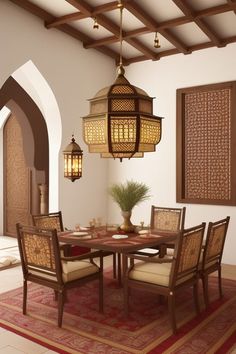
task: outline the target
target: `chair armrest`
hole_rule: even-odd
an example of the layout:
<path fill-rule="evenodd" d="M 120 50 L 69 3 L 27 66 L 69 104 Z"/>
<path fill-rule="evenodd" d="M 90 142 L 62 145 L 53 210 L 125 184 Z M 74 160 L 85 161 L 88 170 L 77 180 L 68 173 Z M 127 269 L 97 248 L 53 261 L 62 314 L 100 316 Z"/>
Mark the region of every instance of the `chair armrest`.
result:
<path fill-rule="evenodd" d="M 174 258 L 175 259 L 174 257 L 168 258 L 161 258 L 157 257 L 159 258 L 144 256 L 140 256 L 133 254 L 126 254 L 126 255 L 128 258 L 133 259 L 140 260 L 145 262 L 160 263 L 169 263 L 173 262 Z"/>
<path fill-rule="evenodd" d="M 86 259 L 89 259 L 97 257 L 102 257 L 103 255 L 102 251 L 95 251 L 93 252 L 89 252 L 81 255 L 73 256 L 69 257 L 61 256 L 61 260 L 66 261 L 74 261 Z"/>

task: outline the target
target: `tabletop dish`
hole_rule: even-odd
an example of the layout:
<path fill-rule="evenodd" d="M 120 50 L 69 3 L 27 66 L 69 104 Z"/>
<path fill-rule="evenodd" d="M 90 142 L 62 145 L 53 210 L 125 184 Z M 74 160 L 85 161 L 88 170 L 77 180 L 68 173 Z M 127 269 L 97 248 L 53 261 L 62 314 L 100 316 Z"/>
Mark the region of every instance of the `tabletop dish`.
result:
<path fill-rule="evenodd" d="M 117 239 L 123 239 L 128 238 L 128 235 L 116 234 L 112 235 L 112 238 Z"/>
<path fill-rule="evenodd" d="M 72 235 L 77 236 L 87 236 L 88 234 L 88 232 L 76 231 L 72 233 L 74 234 Z"/>

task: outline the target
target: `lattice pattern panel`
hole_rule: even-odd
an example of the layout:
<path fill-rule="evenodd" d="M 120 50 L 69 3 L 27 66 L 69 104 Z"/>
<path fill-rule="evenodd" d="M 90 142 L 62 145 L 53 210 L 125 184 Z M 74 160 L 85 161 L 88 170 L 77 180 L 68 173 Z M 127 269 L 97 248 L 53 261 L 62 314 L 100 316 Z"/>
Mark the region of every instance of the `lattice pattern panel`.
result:
<path fill-rule="evenodd" d="M 32 235 L 32 234 L 25 233 L 23 237 L 23 241 L 26 258 L 28 264 L 34 266 L 42 267 L 49 270 L 55 270 L 55 258 L 51 242 L 51 239 L 47 236 Z"/>
<path fill-rule="evenodd" d="M 230 200 L 231 194 L 231 108 L 231 98 L 230 89 L 226 88 L 225 89 L 197 92 L 190 92 L 185 95 L 185 108 L 184 112 L 185 122 L 184 138 L 185 146 L 185 166 L 184 170 L 185 178 L 185 197 L 192 199 L 225 200 Z"/>
<path fill-rule="evenodd" d="M 161 209 L 156 209 L 154 211 L 152 228 L 160 230 L 167 231 L 175 232 L 179 230 L 180 226 L 181 212 L 179 211 L 175 211 L 171 210 L 169 211 Z"/>
<path fill-rule="evenodd" d="M 114 86 L 112 89 L 111 93 L 114 94 L 134 94 L 134 89 L 133 91 L 132 87 L 128 86 Z"/>
<path fill-rule="evenodd" d="M 216 227 L 213 227 L 210 234 L 208 246 L 206 254 L 206 258 L 208 259 L 215 256 L 220 255 L 223 245 L 225 234 L 226 226 L 227 225 L 223 224 Z"/>
<path fill-rule="evenodd" d="M 48 229 L 55 229 L 59 232 L 62 231 L 59 217 L 55 216 L 50 216 L 46 217 L 44 216 L 40 217 L 34 217 L 35 226 L 39 228 Z"/>
<path fill-rule="evenodd" d="M 111 110 L 114 111 L 126 111 L 131 112 L 135 111 L 135 100 L 133 99 L 112 99 L 111 102 Z"/>
<path fill-rule="evenodd" d="M 111 137 L 112 143 L 118 143 L 135 142 L 136 138 L 136 119 L 135 116 L 132 120 L 132 118 L 125 117 L 121 119 L 116 119 L 113 117 L 111 117 L 111 130 L 113 133 Z"/>
<path fill-rule="evenodd" d="M 178 273 L 186 271 L 192 268 L 197 266 L 199 254 L 202 242 L 202 236 L 201 238 L 202 231 L 198 231 L 188 235 L 184 236 L 181 252 L 180 261 L 179 266 Z"/>
<path fill-rule="evenodd" d="M 160 141 L 161 135 L 161 122 L 156 121 L 149 119 L 141 118 L 141 137 L 140 139 L 141 143 L 156 144 Z"/>
<path fill-rule="evenodd" d="M 103 119 L 95 120 L 88 120 L 87 122 L 85 118 L 84 120 L 84 138 L 86 143 L 89 144 L 105 144 L 106 142 L 106 134 L 105 136 L 106 130 L 106 119 L 102 120 Z"/>

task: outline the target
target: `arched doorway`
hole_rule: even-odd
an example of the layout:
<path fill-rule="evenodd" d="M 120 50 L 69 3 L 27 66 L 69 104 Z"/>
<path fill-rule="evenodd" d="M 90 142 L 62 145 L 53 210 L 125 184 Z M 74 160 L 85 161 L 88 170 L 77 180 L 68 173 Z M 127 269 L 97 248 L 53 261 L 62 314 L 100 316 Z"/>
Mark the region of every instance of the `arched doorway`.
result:
<path fill-rule="evenodd" d="M 31 211 L 37 212 L 38 208 L 38 184 L 45 181 L 49 187 L 49 211 L 53 211 L 58 210 L 59 192 L 58 188 L 59 182 L 59 155 L 62 131 L 60 114 L 57 103 L 52 91 L 46 81 L 32 62 L 29 61 L 13 73 L 8 79 L 2 87 L 0 91 L 0 164 L 3 168 L 3 156 L 2 152 L 3 144 L 3 128 L 9 115 L 18 122 L 21 133 L 23 132 L 22 150 L 26 158 L 26 165 L 29 169 L 33 179 L 34 187 L 32 189 L 30 203 Z M 3 234 L 3 212 L 5 199 L 0 200 L 0 234 Z M 3 174 L 0 173 L 0 195 L 4 196 L 3 187 Z M 25 136 L 27 131 L 31 131 L 31 135 L 27 133 L 27 139 Z"/>
<path fill-rule="evenodd" d="M 4 173 L 3 184 L 4 203 L 3 204 L 4 223 L 3 234 L 13 236 L 16 234 L 16 223 L 31 224 L 31 214 L 37 214 L 40 210 L 40 196 L 39 185 L 42 184 L 48 186 L 49 174 L 49 152 L 47 128 L 44 118 L 35 103 L 21 87 L 17 84 L 13 78 L 9 78 L 1 90 L 1 100 L 5 99 L 5 105 L 10 109 L 11 113 L 4 126 L 3 135 L 3 169 Z M 8 94 L 10 91 L 12 99 L 8 100 Z"/>

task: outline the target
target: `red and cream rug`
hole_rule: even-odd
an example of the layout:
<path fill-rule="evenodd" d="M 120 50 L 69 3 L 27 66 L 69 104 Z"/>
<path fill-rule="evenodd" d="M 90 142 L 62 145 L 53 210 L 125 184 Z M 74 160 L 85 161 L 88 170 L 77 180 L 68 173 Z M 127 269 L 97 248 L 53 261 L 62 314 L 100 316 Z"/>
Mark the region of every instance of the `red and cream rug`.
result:
<path fill-rule="evenodd" d="M 22 311 L 22 287 L 0 295 L 0 326 L 19 334 L 59 353 L 119 354 L 132 353 L 140 354 L 151 353 L 200 353 L 233 353 L 236 348 L 236 281 L 223 280 L 224 299 L 218 300 L 217 278 L 211 277 L 209 286 L 210 290 L 211 305 L 209 309 L 205 311 L 202 303 L 202 313 L 196 317 L 194 310 L 192 292 L 188 289 L 179 292 L 176 302 L 176 314 L 179 331 L 177 335 L 172 335 L 170 328 L 166 302 L 159 304 L 157 296 L 145 292 L 133 291 L 131 297 L 130 316 L 125 318 L 123 310 L 123 292 L 109 274 L 105 274 L 104 291 L 104 314 L 98 313 L 98 283 L 95 281 L 87 285 L 68 292 L 68 301 L 65 305 L 62 329 L 57 328 L 57 304 L 54 300 L 54 292 L 47 288 L 33 284 L 29 285 L 28 300 L 28 316 L 23 316 Z M 200 295 L 202 300 L 201 283 L 200 285 Z"/>

